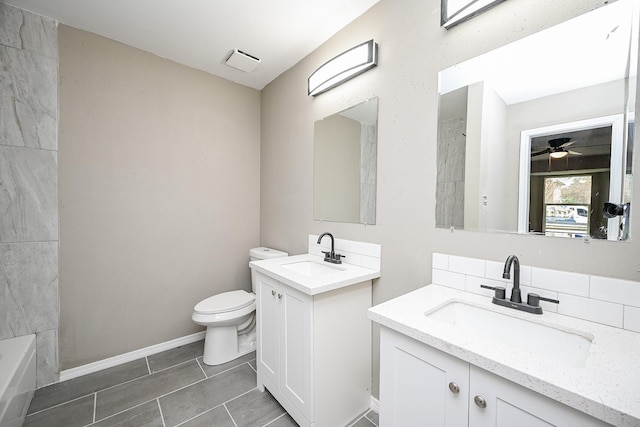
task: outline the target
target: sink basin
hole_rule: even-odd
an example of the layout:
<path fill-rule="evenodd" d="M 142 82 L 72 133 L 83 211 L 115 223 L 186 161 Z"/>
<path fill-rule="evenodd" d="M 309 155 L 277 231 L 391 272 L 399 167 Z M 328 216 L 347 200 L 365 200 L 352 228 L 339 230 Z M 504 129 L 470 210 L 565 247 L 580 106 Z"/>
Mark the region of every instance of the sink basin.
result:
<path fill-rule="evenodd" d="M 424 313 L 428 318 L 443 322 L 461 329 L 482 340 L 498 342 L 520 350 L 565 366 L 576 367 L 583 367 L 587 358 L 593 337 L 592 335 L 578 331 L 559 328 L 511 316 L 460 301 L 453 300 L 439 307 Z"/>
<path fill-rule="evenodd" d="M 308 277 L 319 277 L 331 274 L 334 274 L 342 271 L 342 269 L 337 266 L 328 265 L 327 263 L 323 264 L 317 262 L 305 260 L 306 261 L 292 262 L 294 263 L 283 264 L 282 267 L 299 274 L 304 275 Z"/>

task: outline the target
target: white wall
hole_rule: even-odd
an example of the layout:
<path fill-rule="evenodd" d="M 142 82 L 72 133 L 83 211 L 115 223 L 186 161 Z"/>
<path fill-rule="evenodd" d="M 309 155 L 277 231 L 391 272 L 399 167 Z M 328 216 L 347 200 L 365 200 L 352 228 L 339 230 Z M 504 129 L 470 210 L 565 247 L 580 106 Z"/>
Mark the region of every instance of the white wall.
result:
<path fill-rule="evenodd" d="M 250 290 L 249 248 L 259 246 L 260 111 L 259 92 L 92 34 L 61 25 L 59 30 L 60 258 L 60 369 L 67 369 L 204 330 L 190 320 L 195 303 L 216 293 L 234 289 Z"/>
<path fill-rule="evenodd" d="M 604 0 L 592 0 L 559 2 L 554 0 L 506 1 L 487 12 L 448 31 L 439 27 L 440 0 L 383 0 L 369 11 L 264 89 L 261 100 L 261 243 L 295 253 L 306 253 L 307 235 L 330 231 L 340 238 L 378 243 L 382 245 L 382 277 L 374 283 L 374 303 L 378 303 L 431 282 L 431 255 L 436 252 L 487 259 L 503 262 L 509 254 L 517 254 L 523 263 L 533 266 L 634 280 L 640 280 L 640 220 L 633 223 L 634 238 L 631 242 L 581 241 L 509 234 L 464 232 L 435 228 L 435 202 L 438 104 L 437 75 L 440 70 L 605 4 Z M 375 226 L 312 221 L 313 122 L 374 96 L 379 97 L 377 222 Z M 332 56 L 373 37 L 380 45 L 379 65 L 374 69 L 318 97 L 307 97 L 306 84 L 308 75 Z M 373 395 L 378 396 L 378 337 L 374 330 L 374 350 Z M 633 200 L 640 200 L 640 186 L 636 186 Z"/>
<path fill-rule="evenodd" d="M 464 230 L 477 230 L 485 226 L 481 221 L 481 200 L 484 182 L 483 177 L 483 154 L 482 147 L 483 141 L 484 103 L 484 82 L 478 82 L 468 86 L 466 141 L 465 150 L 465 163 L 464 208 Z"/>
<path fill-rule="evenodd" d="M 508 146 L 512 142 L 506 137 L 507 119 L 507 105 L 494 89 L 485 82 L 483 98 L 482 137 L 481 145 L 483 170 L 484 176 L 481 177 L 481 197 L 479 202 L 482 210 L 482 222 L 481 229 L 489 231 L 514 230 L 517 225 L 517 209 L 509 210 L 504 202 L 505 188 L 509 180 L 514 178 L 508 175 L 507 161 Z"/>

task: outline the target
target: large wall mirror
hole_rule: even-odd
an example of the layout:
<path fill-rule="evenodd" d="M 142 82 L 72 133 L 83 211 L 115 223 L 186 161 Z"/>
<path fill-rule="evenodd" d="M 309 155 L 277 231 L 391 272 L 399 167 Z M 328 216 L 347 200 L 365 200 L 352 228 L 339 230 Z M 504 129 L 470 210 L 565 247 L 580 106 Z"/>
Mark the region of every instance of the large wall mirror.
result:
<path fill-rule="evenodd" d="M 369 224 L 375 224 L 376 218 L 377 147 L 378 98 L 374 98 L 315 122 L 314 129 L 314 220 Z"/>
<path fill-rule="evenodd" d="M 633 132 L 635 116 L 638 50 L 638 11 L 632 0 L 620 0 L 566 22 L 439 72 L 439 117 L 438 125 L 436 222 L 438 227 L 482 231 L 530 233 L 548 236 L 618 240 L 628 240 L 629 218 L 631 203 Z"/>

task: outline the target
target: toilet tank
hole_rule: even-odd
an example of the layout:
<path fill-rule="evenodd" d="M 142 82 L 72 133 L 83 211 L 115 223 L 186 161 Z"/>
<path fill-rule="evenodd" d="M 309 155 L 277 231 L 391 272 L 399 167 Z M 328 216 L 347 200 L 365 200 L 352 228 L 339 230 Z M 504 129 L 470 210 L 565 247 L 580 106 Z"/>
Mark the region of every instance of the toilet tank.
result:
<path fill-rule="evenodd" d="M 260 247 L 256 248 L 250 249 L 250 261 L 263 260 L 273 258 L 284 257 L 288 256 L 288 253 L 274 249 L 265 247 Z M 253 270 L 251 271 L 252 283 L 252 291 L 255 292 L 254 275 Z"/>
<path fill-rule="evenodd" d="M 282 257 L 288 256 L 288 253 L 274 249 L 265 247 L 257 247 L 259 248 L 254 248 L 250 250 L 250 259 L 251 261 Z"/>

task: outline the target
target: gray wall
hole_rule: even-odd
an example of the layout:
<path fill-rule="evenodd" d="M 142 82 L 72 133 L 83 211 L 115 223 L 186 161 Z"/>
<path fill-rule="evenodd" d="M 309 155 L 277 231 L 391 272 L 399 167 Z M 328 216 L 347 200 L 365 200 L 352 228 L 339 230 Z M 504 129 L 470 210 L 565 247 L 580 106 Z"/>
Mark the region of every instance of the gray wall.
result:
<path fill-rule="evenodd" d="M 235 289 L 251 290 L 248 249 L 259 246 L 260 92 L 175 63 L 90 33 L 60 25 L 59 32 L 60 75 L 59 83 L 60 125 L 60 288 L 61 297 L 60 362 L 63 370 L 174 339 L 204 330 L 191 321 L 192 308 L 200 300 L 220 292 Z"/>
<path fill-rule="evenodd" d="M 429 283 L 431 279 L 431 255 L 436 252 L 502 261 L 510 254 L 517 254 L 523 264 L 640 281 L 640 220 L 633 223 L 632 242 L 581 241 L 533 236 L 463 232 L 435 228 L 435 202 L 438 104 L 437 71 L 603 5 L 605 0 L 586 0 L 578 2 L 560 2 L 552 0 L 507 1 L 485 13 L 448 31 L 439 27 L 440 0 L 382 0 L 378 4 L 294 67 L 283 74 L 262 91 L 261 174 L 261 243 L 295 253 L 306 252 L 307 234 L 329 231 L 339 238 L 382 244 L 382 277 L 374 283 L 374 305 Z M 313 122 L 373 96 L 379 97 L 377 222 L 375 226 L 313 221 L 312 172 Z M 380 44 L 379 65 L 374 69 L 318 97 L 307 97 L 306 86 L 308 76 L 320 65 L 335 55 L 372 37 Z M 373 395 L 378 396 L 378 336 L 374 329 L 373 350 Z M 636 186 L 633 200 L 640 200 L 640 186 Z"/>
<path fill-rule="evenodd" d="M 58 377 L 58 335 L 59 313 L 58 276 L 57 111 L 56 85 L 57 75 L 57 53 L 56 22 L 0 3 L 0 339 L 36 333 L 37 339 L 37 377 L 39 386 L 54 382 Z"/>
<path fill-rule="evenodd" d="M 314 192 L 318 197 L 314 206 L 314 217 L 326 220 L 341 220 L 349 222 L 360 222 L 360 199 L 361 129 L 361 125 L 358 121 L 338 115 L 333 115 L 315 123 L 314 158 Z"/>

